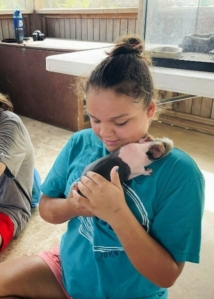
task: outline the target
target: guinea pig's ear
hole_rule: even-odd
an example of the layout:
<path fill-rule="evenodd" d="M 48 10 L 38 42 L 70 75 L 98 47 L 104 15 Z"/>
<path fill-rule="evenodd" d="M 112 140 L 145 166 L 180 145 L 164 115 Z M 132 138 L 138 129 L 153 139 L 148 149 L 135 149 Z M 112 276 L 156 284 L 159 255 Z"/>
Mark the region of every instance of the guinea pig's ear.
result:
<path fill-rule="evenodd" d="M 158 141 L 156 141 L 152 143 L 149 149 L 149 152 L 152 153 L 153 158 L 156 159 L 163 157 L 163 156 L 165 153 L 165 147 L 163 143 L 164 142 Z"/>

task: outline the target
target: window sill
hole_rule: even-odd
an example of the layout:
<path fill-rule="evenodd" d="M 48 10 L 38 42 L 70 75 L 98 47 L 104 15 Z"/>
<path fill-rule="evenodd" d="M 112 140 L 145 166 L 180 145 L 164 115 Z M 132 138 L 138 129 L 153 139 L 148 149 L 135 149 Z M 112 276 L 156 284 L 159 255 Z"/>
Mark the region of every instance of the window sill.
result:
<path fill-rule="evenodd" d="M 63 9 L 65 8 L 58 9 L 60 8 L 54 9 L 45 9 L 47 8 L 41 9 L 37 9 L 36 12 L 38 14 L 101 14 L 124 13 L 138 13 L 138 9 L 137 7 L 135 8 L 130 8 L 106 9 L 83 9 Z"/>
<path fill-rule="evenodd" d="M 0 10 L 0 15 L 13 15 L 14 11 L 14 9 L 9 9 L 5 10 Z M 31 14 L 33 13 L 33 9 L 20 9 L 20 10 L 23 15 L 26 14 Z"/>

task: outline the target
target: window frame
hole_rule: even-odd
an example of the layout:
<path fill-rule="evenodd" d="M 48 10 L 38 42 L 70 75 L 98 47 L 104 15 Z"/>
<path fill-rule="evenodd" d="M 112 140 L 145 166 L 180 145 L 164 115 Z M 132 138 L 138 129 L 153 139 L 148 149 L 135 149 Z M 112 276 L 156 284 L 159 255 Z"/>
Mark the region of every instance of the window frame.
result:
<path fill-rule="evenodd" d="M 76 9 L 68 8 L 69 9 L 63 8 L 45 8 L 45 1 L 43 0 L 25 0 L 25 9 L 21 9 L 22 14 L 31 14 L 35 11 L 38 14 L 74 14 L 79 13 L 83 14 L 92 13 L 105 13 L 109 14 L 114 13 L 135 13 L 138 11 L 138 7 L 111 8 L 94 8 L 86 9 L 84 8 L 80 9 L 80 8 Z M 14 10 L 15 9 L 7 9 L 5 10 L 0 10 L 0 15 L 9 15 L 13 14 Z M 139 1 L 139 3 L 141 2 L 143 1 Z"/>

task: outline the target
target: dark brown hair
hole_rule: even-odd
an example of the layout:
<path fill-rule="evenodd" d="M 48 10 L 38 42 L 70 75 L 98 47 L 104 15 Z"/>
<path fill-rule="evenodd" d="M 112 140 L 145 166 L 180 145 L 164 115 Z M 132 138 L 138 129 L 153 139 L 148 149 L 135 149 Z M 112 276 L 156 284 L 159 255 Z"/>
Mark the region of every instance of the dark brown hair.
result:
<path fill-rule="evenodd" d="M 136 35 L 121 36 L 116 43 L 113 49 L 109 52 L 107 57 L 93 70 L 86 84 L 86 94 L 90 86 L 91 87 L 97 89 L 112 89 L 116 93 L 130 96 L 138 102 L 142 101 L 143 107 L 146 108 L 152 100 L 154 92 L 154 87 L 153 82 L 149 68 L 151 64 L 151 60 L 149 56 L 145 55 L 143 42 L 140 36 Z"/>
<path fill-rule="evenodd" d="M 9 97 L 1 93 L 0 94 L 0 108 L 3 108 L 1 109 L 6 110 L 13 111 L 13 105 L 9 99 Z"/>

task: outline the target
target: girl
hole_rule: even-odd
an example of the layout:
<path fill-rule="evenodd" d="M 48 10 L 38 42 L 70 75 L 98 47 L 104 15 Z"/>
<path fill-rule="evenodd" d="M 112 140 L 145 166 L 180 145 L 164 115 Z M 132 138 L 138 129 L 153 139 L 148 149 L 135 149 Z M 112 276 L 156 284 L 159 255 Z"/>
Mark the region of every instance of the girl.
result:
<path fill-rule="evenodd" d="M 167 288 L 173 285 L 183 270 L 186 261 L 198 263 L 201 238 L 201 225 L 204 197 L 204 178 L 194 161 L 184 152 L 175 148 L 163 159 L 150 164 L 153 171 L 152 176 L 139 176 L 121 185 L 118 174 L 119 170 L 117 166 L 112 168 L 109 181 L 98 174 L 90 171 L 86 175 L 81 176 L 82 171 L 88 164 L 129 143 L 136 142 L 147 135 L 150 124 L 156 113 L 156 105 L 153 99 L 153 84 L 149 68 L 149 62 L 143 52 L 142 40 L 136 36 L 128 36 L 120 39 L 107 57 L 95 69 L 86 83 L 86 96 L 87 110 L 91 123 L 91 128 L 75 133 L 60 153 L 42 186 L 43 194 L 39 206 L 41 216 L 47 221 L 55 224 L 68 221 L 67 231 L 62 237 L 60 246 L 33 257 L 26 257 L 0 264 L 0 272 L 4 274 L 0 281 L 0 298 L 44 298 L 57 299 L 61 298 L 86 299 L 126 299 L 142 298 L 152 299 L 167 299 Z M 77 188 L 69 189 L 76 181 Z M 83 196 L 76 192 L 78 188 Z"/>

